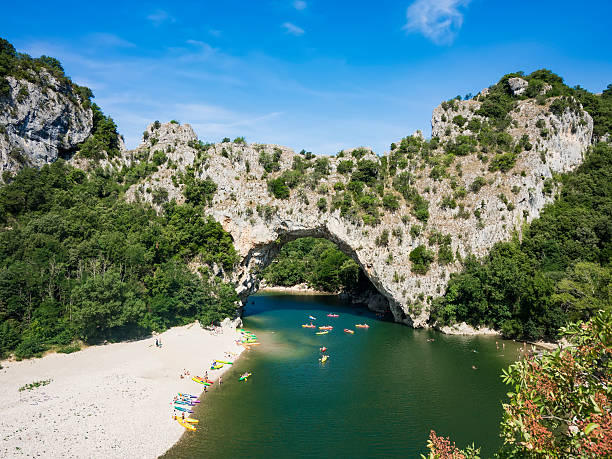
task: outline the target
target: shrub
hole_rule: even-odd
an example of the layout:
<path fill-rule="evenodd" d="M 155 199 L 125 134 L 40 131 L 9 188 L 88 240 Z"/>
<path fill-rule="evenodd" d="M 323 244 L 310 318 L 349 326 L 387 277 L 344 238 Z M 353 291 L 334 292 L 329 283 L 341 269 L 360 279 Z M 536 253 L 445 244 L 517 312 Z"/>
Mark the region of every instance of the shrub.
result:
<path fill-rule="evenodd" d="M 283 177 L 278 177 L 280 178 L 272 179 L 268 180 L 267 184 L 268 186 L 268 190 L 275 198 L 280 199 L 288 199 L 290 195 L 290 191 L 289 187 L 285 183 Z"/>
<path fill-rule="evenodd" d="M 392 193 L 385 193 L 383 196 L 382 200 L 383 206 L 384 208 L 392 211 L 396 211 L 399 207 L 399 200 L 398 196 Z"/>
<path fill-rule="evenodd" d="M 423 245 L 419 245 L 419 246 L 412 250 L 409 255 L 409 258 L 412 264 L 411 269 L 413 273 L 420 274 L 426 274 L 428 270 L 430 265 L 434 258 L 434 254 L 428 250 Z"/>
<path fill-rule="evenodd" d="M 341 174 L 345 174 L 349 173 L 353 170 L 354 166 L 354 164 L 352 160 L 342 160 L 338 163 L 337 168 L 337 172 Z"/>
<path fill-rule="evenodd" d="M 507 172 L 515 166 L 517 154 L 513 153 L 502 153 L 494 156 L 490 163 L 489 168 L 490 171 L 496 171 Z"/>
<path fill-rule="evenodd" d="M 486 185 L 487 181 L 484 177 L 480 176 L 476 177 L 470 186 L 470 190 L 474 193 L 478 193 L 482 187 Z"/>

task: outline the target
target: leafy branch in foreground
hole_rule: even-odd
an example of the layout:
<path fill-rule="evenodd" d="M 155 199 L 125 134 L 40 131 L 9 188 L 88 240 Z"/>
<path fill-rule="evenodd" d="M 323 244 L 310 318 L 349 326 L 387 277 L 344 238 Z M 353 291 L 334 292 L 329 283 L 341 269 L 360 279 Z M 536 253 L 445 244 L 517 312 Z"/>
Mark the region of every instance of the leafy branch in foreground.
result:
<path fill-rule="evenodd" d="M 504 412 L 500 435 L 505 442 L 495 457 L 508 458 L 575 458 L 612 457 L 612 312 L 601 310 L 587 322 L 573 323 L 561 329 L 561 335 L 569 342 L 565 347 L 538 355 L 531 355 L 511 365 L 502 375 L 504 382 L 513 387 L 513 392 L 508 393 L 509 401 L 503 405 Z M 446 458 L 477 458 L 479 451 L 472 446 L 460 451 L 448 438 L 438 437 L 432 430 L 428 443 L 429 454 L 427 459 Z"/>

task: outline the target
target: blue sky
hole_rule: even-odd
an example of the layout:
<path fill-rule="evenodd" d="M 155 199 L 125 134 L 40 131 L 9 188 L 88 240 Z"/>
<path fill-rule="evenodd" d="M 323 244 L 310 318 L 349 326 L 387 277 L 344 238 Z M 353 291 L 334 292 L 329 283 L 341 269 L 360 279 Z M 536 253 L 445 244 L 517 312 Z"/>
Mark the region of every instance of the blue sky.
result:
<path fill-rule="evenodd" d="M 504 73 L 549 68 L 564 77 L 567 83 L 599 92 L 612 82 L 612 1 L 557 1 L 414 0 L 394 1 L 270 0 L 246 1 L 212 1 L 160 3 L 66 1 L 50 8 L 48 2 L 6 3 L 0 33 L 20 50 L 36 57 L 44 53 L 59 58 L 74 81 L 92 88 L 99 106 L 114 118 L 129 147 L 136 146 L 147 123 L 174 119 L 191 124 L 203 141 L 217 141 L 224 137 L 246 136 L 248 142 L 275 143 L 319 153 L 333 153 L 347 147 L 368 146 L 382 153 L 392 143 L 420 128 L 428 136 L 432 109 L 443 100 L 477 91 L 497 81 Z"/>

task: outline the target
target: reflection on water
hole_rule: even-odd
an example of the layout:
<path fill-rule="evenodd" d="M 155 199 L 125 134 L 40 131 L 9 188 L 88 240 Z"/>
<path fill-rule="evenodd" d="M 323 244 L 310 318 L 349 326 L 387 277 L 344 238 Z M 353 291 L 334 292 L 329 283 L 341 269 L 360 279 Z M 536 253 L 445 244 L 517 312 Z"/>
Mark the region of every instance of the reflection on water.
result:
<path fill-rule="evenodd" d="M 430 330 L 414 330 L 405 326 L 376 320 L 368 311 L 347 307 L 336 298 L 324 296 L 262 295 L 250 298 L 244 320 L 244 327 L 256 333 L 262 345 L 245 353 L 224 378 L 225 384 L 210 391 L 196 409 L 195 417 L 200 419 L 198 431 L 186 433 L 178 444 L 167 453 L 166 457 L 247 457 L 251 458 L 288 457 L 415 457 L 424 452 L 429 431 L 433 429 L 443 435 L 450 435 L 461 447 L 473 441 L 483 448 L 483 456 L 487 458 L 499 444 L 498 425 L 502 415 L 500 402 L 507 390 L 498 376 L 516 355 L 517 345 L 507 341 L 504 351 L 496 348 L 496 338 L 477 336 L 446 336 Z M 315 330 L 301 327 L 312 313 L 317 319 L 317 325 L 334 325 L 334 330 L 326 335 L 315 335 Z M 321 346 L 328 346 L 329 360 L 322 364 L 319 360 Z M 236 381 L 245 370 L 254 373 L 246 383 Z M 372 326 L 367 330 L 355 328 L 355 324 L 364 322 Z M 341 315 L 337 318 L 329 318 L 325 315 L 332 311 Z M 344 328 L 355 329 L 355 335 L 344 333 Z"/>

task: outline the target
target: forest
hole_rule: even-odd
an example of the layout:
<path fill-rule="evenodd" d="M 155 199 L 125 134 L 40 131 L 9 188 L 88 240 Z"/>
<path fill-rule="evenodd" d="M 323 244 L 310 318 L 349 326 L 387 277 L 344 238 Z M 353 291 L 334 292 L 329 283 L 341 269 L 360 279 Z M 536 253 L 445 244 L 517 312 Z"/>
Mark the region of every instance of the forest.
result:
<path fill-rule="evenodd" d="M 359 282 L 360 269 L 358 264 L 351 258 L 339 250 L 335 244 L 329 240 L 309 237 L 294 240 L 284 245 L 276 259 L 264 270 L 263 277 L 269 285 L 286 286 L 292 286 L 304 283 L 310 287 L 322 291 L 336 293 L 342 291 L 349 291 L 355 289 Z"/>
<path fill-rule="evenodd" d="M 0 189 L 0 347 L 0 355 L 15 354 L 18 359 L 37 355 L 53 346 L 61 352 L 76 351 L 75 341 L 93 342 L 139 336 L 198 319 L 203 325 L 235 315 L 237 296 L 232 284 L 223 282 L 211 269 L 230 271 L 237 258 L 231 237 L 211 218 L 203 218 L 202 205 L 166 203 L 160 215 L 147 204 L 125 202 L 123 194 L 127 186 L 124 179 L 132 172 L 109 173 L 97 168 L 90 176 L 60 160 L 41 169 L 24 168 Z M 186 262 L 196 260 L 200 266 L 198 274 L 188 270 Z"/>

